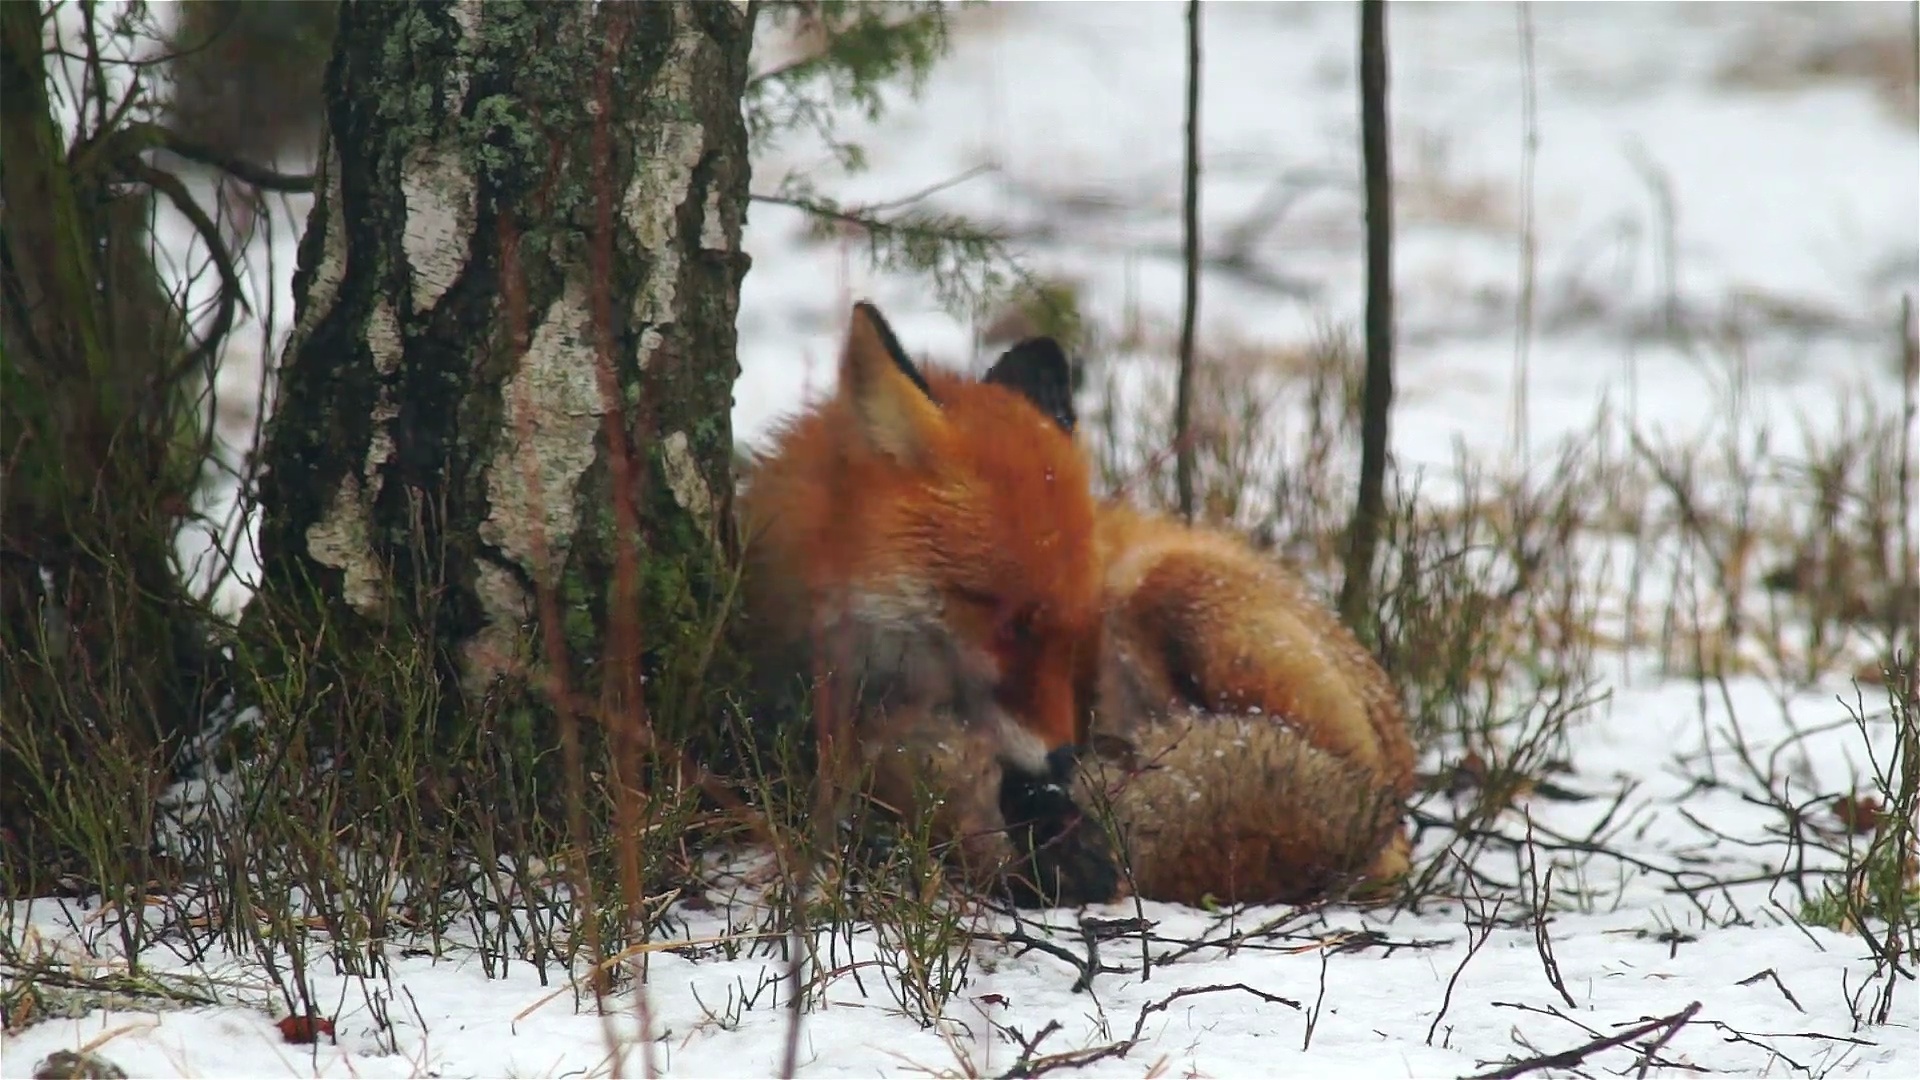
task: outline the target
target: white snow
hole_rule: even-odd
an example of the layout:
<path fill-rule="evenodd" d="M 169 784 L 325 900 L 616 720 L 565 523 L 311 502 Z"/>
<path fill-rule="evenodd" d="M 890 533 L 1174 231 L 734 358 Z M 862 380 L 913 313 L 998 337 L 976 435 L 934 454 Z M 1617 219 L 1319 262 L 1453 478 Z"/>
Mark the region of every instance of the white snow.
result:
<path fill-rule="evenodd" d="M 1652 656 L 1606 657 L 1609 699 L 1572 731 L 1566 787 L 1596 796 L 1585 803 L 1527 799 L 1498 825 L 1509 836 L 1581 837 L 1603 822 L 1611 855 L 1542 850 L 1563 906 L 1546 928 L 1571 1006 L 1549 982 L 1531 924 L 1480 930 L 1466 921 L 1494 908 L 1470 897 L 1394 918 L 1342 908 L 1298 916 L 1283 935 L 1197 952 L 1142 976 L 1138 935 L 1106 942 L 1090 993 L 1057 956 L 984 943 L 973 950 L 969 980 L 930 1029 L 900 1010 L 879 967 L 849 967 L 826 979 L 826 1004 L 803 1018 L 800 1061 L 804 1075 L 998 1075 L 1050 1023 L 1041 1056 L 1126 1041 L 1145 1007 L 1182 988 L 1238 984 L 1300 1003 L 1297 1009 L 1236 989 L 1192 995 L 1145 1016 L 1138 1047 L 1056 1075 L 1466 1075 L 1514 1058 L 1566 1049 L 1700 1002 L 1649 1074 L 1920 1075 L 1920 987 L 1902 981 L 1889 1026 L 1856 1028 L 1850 1003 L 1873 968 L 1861 937 L 1794 925 L 1801 904 L 1780 819 L 1731 750 L 1734 727 L 1797 800 L 1858 790 L 1889 739 L 1883 701 L 1863 732 L 1845 721 L 1853 688 L 1835 679 L 1792 693 L 1745 674 L 1720 687 L 1663 678 Z M 1604 400 L 1644 430 L 1682 439 L 1728 430 L 1724 389 L 1738 367 L 1751 423 L 1826 431 L 1847 389 L 1892 396 L 1892 317 L 1900 294 L 1920 292 L 1920 137 L 1860 82 L 1833 78 L 1756 91 L 1715 78 L 1757 34 L 1910 34 L 1907 5 L 1553 5 L 1529 6 L 1538 143 L 1533 165 L 1536 299 L 1526 418 L 1534 454 L 1591 425 Z M 819 148 L 791 142 L 756 164 L 756 190 L 797 169 L 845 202 L 897 198 L 988 162 L 996 168 L 929 201 L 1014 226 L 1030 267 L 1076 281 L 1093 320 L 1177 326 L 1183 4 L 998 4 L 966 12 L 922 99 L 843 129 L 868 148 L 871 170 L 841 178 Z M 253 958 L 216 955 L 189 962 L 153 948 L 141 963 L 210 980 L 221 1006 L 161 1011 L 133 1007 L 41 1022 L 5 1038 L 0 1074 L 23 1077 L 50 1051 L 92 1046 L 133 1075 L 544 1076 L 612 1073 L 610 1038 L 627 1054 L 618 1071 L 683 1076 L 767 1075 L 779 1067 L 788 1021 L 783 960 L 764 948 L 729 959 L 707 946 L 650 955 L 647 1041 L 626 996 L 609 1021 L 520 962 L 489 980 L 471 951 L 393 960 L 388 979 L 339 977 L 317 945 L 307 978 L 337 1026 L 338 1044 L 288 1045 L 273 1024 L 286 1010 Z M 1398 259 L 1401 401 L 1393 433 L 1402 464 L 1448 466 L 1456 443 L 1490 458 L 1510 446 L 1525 147 L 1521 18 L 1514 4 L 1391 6 L 1394 141 L 1402 188 Z M 1296 198 L 1248 253 L 1297 292 L 1214 271 L 1203 276 L 1202 336 L 1298 344 L 1324 323 L 1357 325 L 1362 293 L 1353 4 L 1206 5 L 1203 221 L 1209 246 L 1220 245 L 1282 177 Z M 868 271 L 860 243 L 810 243 L 794 211 L 756 204 L 749 219 L 735 431 L 750 443 L 807 397 L 827 391 L 849 301 L 874 298 L 911 349 L 955 364 L 978 364 L 971 326 L 937 307 L 924 281 Z M 38 901 L 10 931 L 84 967 L 120 965 L 108 920 L 76 904 Z M 1176 906 L 1117 904 L 1087 914 L 1152 921 L 1150 953 L 1288 918 L 1285 908 L 1216 915 Z M 754 912 L 682 910 L 675 935 L 693 941 L 728 936 Z M 287 318 L 292 239 L 279 236 L 273 273 L 253 284 Z M 1654 330 L 1670 306 L 1722 346 L 1682 348 Z M 1494 843 L 1476 866 L 1507 883 L 1526 879 L 1525 860 Z M 1084 956 L 1075 912 L 1052 912 L 1053 944 Z M 1638 1051 L 1616 1047 L 1587 1061 L 1586 1075 L 1634 1067 Z M 232 365 L 239 389 L 257 383 L 258 356 Z M 1713 875 L 1753 883 L 1684 893 Z M 1358 930 L 1381 934 L 1378 944 L 1340 951 Z M 1429 830 L 1419 852 L 1431 857 L 1448 838 Z M 853 960 L 881 957 L 870 932 Z"/>

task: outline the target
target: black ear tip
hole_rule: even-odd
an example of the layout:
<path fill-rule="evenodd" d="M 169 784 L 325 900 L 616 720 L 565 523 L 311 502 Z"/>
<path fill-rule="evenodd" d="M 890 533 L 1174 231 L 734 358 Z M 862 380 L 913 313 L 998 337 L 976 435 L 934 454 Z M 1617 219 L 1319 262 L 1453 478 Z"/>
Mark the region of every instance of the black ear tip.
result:
<path fill-rule="evenodd" d="M 1036 337 L 1019 342 L 1001 356 L 987 373 L 983 381 L 1012 389 L 1026 397 L 1068 432 L 1073 432 L 1076 421 L 1072 392 L 1070 363 L 1058 342 L 1050 337 Z"/>
<path fill-rule="evenodd" d="M 897 347 L 897 340 L 888 321 L 875 304 L 862 299 L 854 304 L 855 318 L 862 318 L 869 323 L 881 339 L 891 347 Z"/>
<path fill-rule="evenodd" d="M 1026 339 L 1014 345 L 1003 358 L 1018 356 L 1021 363 L 1031 365 L 1034 369 L 1066 379 L 1069 371 L 1069 361 L 1060 345 L 1054 338 L 1042 336 Z"/>
<path fill-rule="evenodd" d="M 875 305 L 868 301 L 861 300 L 854 305 L 856 314 L 865 316 L 872 325 L 896 368 L 910 379 L 921 392 L 932 398 L 932 391 L 922 374 L 905 351 L 890 325 Z"/>

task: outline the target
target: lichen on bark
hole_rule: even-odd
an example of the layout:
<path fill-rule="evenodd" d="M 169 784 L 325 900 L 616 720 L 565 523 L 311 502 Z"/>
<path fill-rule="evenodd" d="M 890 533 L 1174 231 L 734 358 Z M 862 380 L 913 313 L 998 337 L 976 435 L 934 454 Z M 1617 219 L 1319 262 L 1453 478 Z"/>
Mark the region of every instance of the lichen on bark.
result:
<path fill-rule="evenodd" d="M 416 309 L 430 309 L 458 277 L 467 260 L 476 192 L 475 181 L 458 158 L 436 147 L 424 147 L 411 154 L 401 172 L 406 215 L 403 241 L 410 275 L 411 297 Z"/>
<path fill-rule="evenodd" d="M 469 4 L 346 4 L 327 82 L 328 128 L 321 183 L 296 279 L 296 321 L 265 452 L 262 600 L 268 608 L 368 630 L 428 611 L 451 707 L 470 707 L 529 658 L 540 584 L 556 587 L 578 692 L 593 693 L 617 545 L 637 538 L 645 569 L 643 670 L 680 669 L 723 590 L 730 550 L 731 393 L 748 161 L 742 105 L 750 31 L 739 4 Z M 633 451 L 640 537 L 617 536 L 607 434 L 609 408 Z M 610 401 L 598 384 L 602 328 L 617 394 Z M 605 109 L 604 160 L 595 160 L 595 111 Z M 605 238 L 612 258 L 597 266 L 593 246 Z"/>
<path fill-rule="evenodd" d="M 546 568 L 563 565 L 569 555 L 578 514 L 577 497 L 581 478 L 597 457 L 596 439 L 606 410 L 597 381 L 586 282 L 573 277 L 545 312 L 502 391 L 504 413 L 496 449 L 485 478 L 486 516 L 479 522 L 479 538 L 530 576 L 544 575 Z M 469 649 L 463 678 L 470 692 L 478 692 L 502 672 L 498 643 L 525 620 L 533 598 L 508 575 L 500 575 L 476 592 L 485 626 L 476 640 L 482 647 Z"/>

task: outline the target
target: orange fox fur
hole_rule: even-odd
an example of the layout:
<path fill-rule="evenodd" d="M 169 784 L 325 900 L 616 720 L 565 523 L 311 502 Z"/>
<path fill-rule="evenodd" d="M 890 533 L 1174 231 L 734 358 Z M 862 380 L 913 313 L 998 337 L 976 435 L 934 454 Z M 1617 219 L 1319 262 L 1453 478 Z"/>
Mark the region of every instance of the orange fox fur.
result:
<path fill-rule="evenodd" d="M 761 675 L 793 683 L 821 672 L 851 701 L 854 734 L 874 798 L 906 816 L 925 815 L 936 840 L 952 843 L 960 868 L 977 885 L 1013 883 L 1016 897 L 1063 902 L 1111 900 L 1125 890 L 1105 836 L 1083 809 L 1111 819 L 1136 891 L 1152 900 L 1301 901 L 1356 877 L 1390 878 L 1406 868 L 1399 810 L 1411 787 L 1412 752 L 1391 683 L 1349 632 L 1288 573 L 1229 538 L 1092 500 L 1087 463 L 1075 444 L 1064 356 L 1044 338 L 1014 347 L 983 381 L 914 367 L 872 307 L 855 308 L 836 397 L 794 419 L 753 467 L 739 504 L 747 542 L 746 637 Z"/>
<path fill-rule="evenodd" d="M 1380 882 L 1399 877 L 1407 869 L 1407 841 L 1400 825 L 1402 807 L 1412 788 L 1413 752 L 1396 691 L 1376 661 L 1296 576 L 1233 538 L 1109 504 L 1096 517 L 1106 619 L 1092 741 L 1099 754 L 1080 773 L 1085 802 L 1108 805 L 1127 854 L 1135 888 L 1143 897 L 1196 904 L 1210 896 L 1222 902 L 1299 902 L 1356 879 Z"/>
<path fill-rule="evenodd" d="M 1006 807 L 1039 801 L 1056 807 L 1049 835 L 1073 824 L 1067 786 L 1071 749 L 1081 734 L 1082 681 L 1101 618 L 1088 465 L 1067 431 L 1017 388 L 913 368 L 876 311 L 864 305 L 855 309 L 835 398 L 796 417 L 752 469 L 741 497 L 749 645 L 763 674 L 790 681 L 828 666 L 837 697 L 851 698 L 853 732 L 876 799 L 902 813 L 930 812 L 935 839 L 958 842 L 962 866 L 983 885 L 1024 852 L 1007 838 Z M 1050 893 L 1105 900 L 1115 877 L 1095 845 L 1090 870 L 1051 871 Z M 1056 853 L 1074 859 L 1079 840 Z"/>

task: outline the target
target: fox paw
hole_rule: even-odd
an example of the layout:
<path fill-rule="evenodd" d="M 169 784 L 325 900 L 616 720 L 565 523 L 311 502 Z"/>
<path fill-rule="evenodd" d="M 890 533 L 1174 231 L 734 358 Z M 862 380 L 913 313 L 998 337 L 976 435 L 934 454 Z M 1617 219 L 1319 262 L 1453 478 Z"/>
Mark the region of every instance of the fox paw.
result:
<path fill-rule="evenodd" d="M 1018 857 L 1003 879 L 1009 898 L 1020 907 L 1076 906 L 1116 899 L 1122 879 L 1104 829 L 1087 819 L 1072 799 L 1065 779 L 1023 777 L 1009 769 L 1003 778 L 1000 802 L 1002 814 Z"/>

